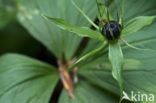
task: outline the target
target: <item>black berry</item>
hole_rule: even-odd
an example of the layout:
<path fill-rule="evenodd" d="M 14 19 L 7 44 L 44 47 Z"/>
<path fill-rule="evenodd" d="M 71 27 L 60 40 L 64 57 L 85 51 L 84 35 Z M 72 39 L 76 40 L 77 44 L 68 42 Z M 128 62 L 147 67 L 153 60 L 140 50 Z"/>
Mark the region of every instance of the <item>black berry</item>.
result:
<path fill-rule="evenodd" d="M 119 24 L 115 21 L 110 21 L 104 25 L 102 29 L 102 34 L 109 40 L 114 40 L 119 38 L 120 36 L 121 29 L 122 29 L 120 24 Z"/>

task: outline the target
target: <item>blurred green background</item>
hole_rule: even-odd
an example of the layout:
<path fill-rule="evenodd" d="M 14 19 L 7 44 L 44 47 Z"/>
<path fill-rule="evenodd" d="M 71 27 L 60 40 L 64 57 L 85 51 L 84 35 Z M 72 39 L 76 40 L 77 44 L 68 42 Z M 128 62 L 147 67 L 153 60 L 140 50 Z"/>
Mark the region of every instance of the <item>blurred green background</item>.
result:
<path fill-rule="evenodd" d="M 57 66 L 56 59 L 50 51 L 43 45 L 31 36 L 27 30 L 21 25 L 17 19 L 16 14 L 16 6 L 14 0 L 0 0 L 0 55 L 2 55 L 8 53 L 17 53 L 26 55 L 39 60 L 47 62 L 53 65 L 53 66 Z M 53 95 L 51 99 L 54 103 L 56 102 L 58 98 L 58 94 L 60 93 L 61 89 L 57 89 Z M 62 88 L 62 86 L 60 82 L 59 82 L 57 87 L 60 88 Z"/>
<path fill-rule="evenodd" d="M 16 17 L 16 9 L 15 0 L 0 0 L 0 53 L 1 55 L 5 53 L 17 53 L 27 55 L 40 60 L 45 61 L 52 64 L 56 66 L 56 64 L 55 57 L 39 42 L 33 38 L 25 28 L 21 26 L 21 25 L 18 21 Z"/>
<path fill-rule="evenodd" d="M 43 61 L 47 62 L 55 66 L 57 66 L 56 59 L 52 53 L 44 46 L 30 35 L 28 31 L 27 31 L 29 26 L 24 23 L 22 23 L 26 25 L 27 29 L 27 30 L 19 23 L 16 16 L 16 9 L 17 11 L 15 0 L 0 0 L 0 55 L 7 53 L 17 53 L 26 55 L 37 59 Z M 106 84 L 107 84 L 107 80 L 111 80 L 108 82 L 116 83 L 111 79 L 112 80 L 106 78 L 110 77 L 113 78 L 109 75 L 105 75 L 105 72 L 101 72 L 97 73 L 97 79 L 95 74 L 86 74 L 91 72 L 89 72 L 89 71 L 83 74 L 83 70 L 82 73 L 80 70 L 80 74 L 82 75 L 87 79 L 85 80 L 90 82 L 93 80 L 98 87 L 100 87 L 100 89 L 95 88 L 96 91 L 97 89 L 97 95 L 102 93 L 98 93 L 98 90 L 101 90 L 101 87 L 105 89 L 107 89 L 106 85 L 104 85 L 106 80 Z M 67 54 L 73 54 L 68 51 L 71 50 L 74 54 L 74 50 L 78 50 L 75 47 L 78 44 L 76 40 L 82 41 L 80 39 L 80 38 L 73 39 L 70 40 L 73 40 L 69 42 L 70 38 L 73 38 L 73 35 L 69 35 L 69 38 L 64 38 L 61 36 L 63 38 L 59 40 L 60 41 L 65 40 L 66 41 L 66 48 L 65 46 L 58 49 L 58 58 L 60 53 L 63 51 Z M 128 6 L 124 6 L 127 7 L 127 10 L 131 10 L 126 14 L 126 21 L 129 19 L 139 15 L 144 15 L 148 12 L 143 12 L 146 11 L 146 7 L 145 9 L 141 9 L 139 8 L 136 10 L 134 10 L 142 0 L 138 1 L 139 2 L 134 4 L 136 4 L 134 8 L 131 8 L 133 4 L 135 0 L 131 1 L 132 4 L 128 3 L 126 3 L 130 5 Z M 140 88 L 144 82 L 145 84 L 145 81 L 140 81 L 140 77 L 144 77 L 144 73 L 143 75 L 142 72 L 138 73 L 138 74 L 132 70 L 132 72 L 125 74 L 126 80 L 131 80 L 132 83 L 137 81 L 138 79 L 139 83 L 136 85 Z M 61 83 L 59 82 L 56 87 L 54 92 L 51 97 L 51 102 L 56 103 L 57 100 L 62 88 Z M 124 52 L 126 58 L 129 57 L 138 57 L 134 55 L 136 55 L 141 54 L 138 52 L 134 53 L 136 52 L 134 50 L 130 48 L 125 50 L 129 51 L 130 49 L 130 52 Z M 134 37 L 139 40 L 142 40 L 139 35 L 137 37 L 132 35 L 131 37 L 127 37 L 129 40 L 133 42 Z M 153 10 L 154 6 L 147 5 L 151 10 L 151 12 L 148 8 L 147 11 L 150 11 L 151 15 L 153 12 L 155 15 L 155 9 Z M 38 20 L 42 20 L 40 18 L 35 21 L 33 21 L 37 18 L 31 20 L 28 22 L 32 22 L 36 25 L 33 27 L 38 26 Z M 142 59 L 146 64 L 150 63 L 150 57 L 145 57 L 148 59 Z M 44 9 L 50 14 L 52 14 L 51 9 L 52 8 L 48 9 Z M 145 45 L 149 45 L 153 48 L 155 47 L 149 42 Z M 87 48 L 88 50 L 93 49 L 94 45 L 90 44 L 90 49 Z M 149 78 L 144 79 L 148 81 L 151 80 L 155 81 L 155 80 L 149 77 Z M 95 14 L 95 10 L 92 10 L 90 14 Z M 149 29 L 151 30 L 151 34 L 153 34 L 155 29 Z M 68 44 L 71 44 L 71 42 L 74 44 L 75 42 L 75 45 L 71 46 L 68 46 Z M 78 51 L 79 50 L 83 50 L 82 46 L 79 46 Z M 53 26 L 51 25 L 46 22 L 43 24 L 47 23 L 49 28 Z M 82 55 L 79 51 L 77 52 L 79 53 L 75 53 L 76 56 L 80 54 Z M 50 36 L 47 32 L 46 37 L 49 38 Z M 76 23 L 75 18 L 74 18 L 72 23 Z M 69 55 L 68 56 L 71 60 L 72 56 L 73 55 Z M 92 76 L 96 77 L 93 79 L 87 78 L 89 77 L 94 77 Z M 43 27 L 42 26 L 38 28 L 41 32 L 43 30 L 39 29 Z M 44 29 L 41 35 L 44 36 Z M 43 39 L 43 41 L 39 40 L 44 43 L 46 39 Z M 149 34 L 149 31 L 145 31 L 144 35 L 148 32 Z M 152 35 L 148 37 L 150 38 L 155 36 L 153 35 Z M 63 42 L 56 42 L 61 44 L 62 46 Z M 126 88 L 130 87 L 131 86 L 127 83 L 128 84 Z M 152 91 L 154 90 L 150 88 L 146 88 L 148 89 Z M 46 6 L 46 3 L 45 3 L 42 9 Z M 73 47 L 72 51 L 69 47 Z M 94 44 L 94 41 L 89 42 Z M 28 5 L 25 6 L 30 9 Z M 54 39 L 50 37 L 51 41 Z M 88 68 L 86 65 L 86 72 Z M 89 87 L 88 83 L 87 85 L 87 89 Z M 112 91 L 112 88 L 108 86 L 108 89 L 109 87 Z M 69 18 L 71 17 L 74 15 L 70 15 Z M 67 34 L 66 32 L 62 32 L 65 34 Z M 140 10 L 140 14 L 138 13 L 139 11 L 138 10 Z M 143 1 L 144 4 L 146 0 Z M 59 11 L 63 10 L 61 8 Z M 55 46 L 58 47 L 59 44 Z M 86 62 L 85 64 L 90 64 Z M 67 98 L 65 97 L 61 96 L 63 97 L 61 98 Z M 70 10 L 68 13 L 71 13 Z M 98 45 L 95 42 L 96 46 Z M 54 13 L 55 9 L 53 9 Z M 62 35 L 61 31 L 60 35 Z M 54 35 L 52 34 L 52 36 L 56 36 Z M 51 51 L 53 52 L 53 48 Z M 25 1 L 24 3 L 21 4 L 25 4 Z M 42 3 L 41 1 L 40 6 Z M 31 31 L 30 27 L 29 30 Z M 56 41 L 58 41 L 58 40 L 57 38 Z M 27 1 L 28 2 L 32 0 Z M 68 17 L 67 13 L 66 15 Z M 139 34 L 142 35 L 142 33 Z M 155 60 L 154 57 L 153 60 Z M 67 3 L 66 6 L 67 8 Z M 36 38 L 38 37 L 37 35 Z M 83 40 L 86 41 L 88 40 Z M 57 49 L 56 52 L 57 54 Z M 137 80 L 135 79 L 138 78 Z M 104 93 L 106 92 L 105 90 Z"/>

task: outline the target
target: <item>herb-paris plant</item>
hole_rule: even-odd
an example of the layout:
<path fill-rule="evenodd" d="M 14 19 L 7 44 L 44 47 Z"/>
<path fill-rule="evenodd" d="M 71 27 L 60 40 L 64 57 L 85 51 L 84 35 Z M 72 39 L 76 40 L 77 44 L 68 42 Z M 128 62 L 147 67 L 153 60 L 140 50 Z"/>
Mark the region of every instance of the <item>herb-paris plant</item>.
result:
<path fill-rule="evenodd" d="M 121 23 L 122 26 L 119 25 L 121 24 L 117 24 L 116 21 L 110 21 L 108 8 L 105 6 L 107 6 L 105 2 L 104 5 L 104 7 L 102 8 L 101 7 L 102 3 L 97 0 L 96 0 L 98 7 L 99 13 L 103 10 L 105 12 L 102 12 L 106 14 L 101 14 L 100 13 L 101 17 L 98 19 L 103 19 L 103 15 L 106 15 L 107 18 L 108 19 L 103 21 L 106 23 L 102 28 L 101 34 L 102 35 L 104 35 L 106 39 L 109 44 L 109 59 L 112 65 L 112 74 L 114 78 L 118 81 L 120 88 L 120 94 L 121 98 L 120 99 L 120 103 L 122 100 L 123 87 L 122 74 L 122 67 L 124 62 L 122 53 L 121 48 L 118 42 L 118 37 L 120 34 L 120 29 L 123 29 L 121 35 L 127 35 L 137 31 L 141 29 L 145 26 L 151 24 L 152 22 L 156 17 L 156 15 L 152 16 L 143 16 L 137 17 L 131 20 L 127 23 L 125 27 L 124 27 L 123 23 L 124 9 L 124 0 L 122 0 L 121 16 L 120 21 L 118 20 L 117 21 Z M 45 18 L 55 23 L 62 29 L 66 30 L 70 32 L 73 32 L 79 35 L 79 36 L 83 36 L 86 37 L 85 33 L 86 35 L 87 33 L 87 37 L 90 37 L 96 39 L 98 38 L 98 37 L 95 37 L 92 35 L 99 36 L 99 38 L 100 38 L 102 39 L 103 38 L 96 34 L 98 33 L 90 32 L 86 33 L 85 30 L 81 29 L 81 34 L 80 32 L 80 28 L 78 32 L 78 26 L 77 29 L 73 29 L 73 26 L 72 26 L 65 21 L 60 19 L 60 20 L 55 18 L 51 18 L 43 15 Z M 101 29 L 96 26 L 96 24 L 93 24 L 93 23 L 81 9 L 72 1 L 73 4 L 81 13 L 93 26 L 99 30 L 101 30 Z M 99 50 L 94 50 L 88 54 L 78 60 L 74 66 L 79 62 L 82 60 L 87 59 L 87 57 L 91 56 L 100 50 L 102 50 L 103 45 L 102 45 Z M 137 49 L 139 49 L 135 47 L 127 43 L 128 42 L 124 40 L 120 37 L 121 39 L 127 46 L 132 47 Z M 118 10 L 117 13 L 117 18 L 119 19 L 118 14 Z M 67 26 L 70 25 L 71 27 Z M 61 22 L 62 20 L 63 22 L 63 23 Z M 107 29 L 108 26 L 108 31 Z M 100 21 L 102 20 L 98 20 Z M 105 10 L 106 9 L 108 10 Z M 68 27 L 70 28 L 67 28 Z"/>
<path fill-rule="evenodd" d="M 67 26 L 65 25 L 59 24 L 60 28 L 62 25 L 66 30 L 70 30 L 69 27 L 73 27 L 74 33 L 79 33 L 79 35 L 84 36 L 91 37 L 100 40 L 105 41 L 103 36 L 99 32 L 90 30 L 89 27 L 90 26 L 80 13 L 75 9 L 70 0 L 23 0 L 19 2 L 19 9 L 18 18 L 21 23 L 31 34 L 35 38 L 44 44 L 58 59 L 62 60 L 62 53 L 64 53 L 68 61 L 72 60 L 75 56 L 75 52 L 82 38 L 59 29 L 53 24 L 47 21 L 42 18 L 40 12 L 51 17 L 55 17 L 52 19 L 61 18 L 66 20 L 72 24 Z M 34 103 L 48 103 L 51 94 L 53 90 L 56 85 L 58 78 L 58 73 L 54 66 L 23 56 L 19 55 L 9 54 L 10 55 L 5 55 L 0 58 L 1 62 L 0 64 L 1 68 L 0 75 L 1 76 L 0 81 L 1 81 L 0 88 L 1 92 L 0 101 L 4 103 L 23 103 L 27 102 Z M 110 103 L 114 103 L 118 102 L 119 97 L 120 93 L 118 86 L 116 82 L 112 77 L 111 73 L 112 67 L 109 62 L 108 57 L 108 53 L 107 49 L 102 50 L 100 49 L 106 48 L 105 43 L 95 40 L 91 39 L 87 45 L 87 46 L 79 58 L 84 57 L 83 55 L 90 55 L 85 57 L 89 59 L 81 59 L 84 61 L 78 63 L 79 70 L 78 73 L 79 80 L 74 89 L 75 100 L 70 99 L 66 91 L 63 90 L 60 96 L 59 103 L 99 103 L 103 102 Z M 138 91 L 149 93 L 153 93 L 156 95 L 155 91 L 155 87 L 156 83 L 154 79 L 156 77 L 155 74 L 156 61 L 155 57 L 156 53 L 153 51 L 142 51 L 133 49 L 128 47 L 121 43 L 122 49 L 124 55 L 123 76 L 123 83 L 124 91 L 130 95 L 130 91 Z M 130 43 L 141 48 L 147 47 L 151 49 L 156 49 L 156 47 L 150 44 L 156 43 L 155 36 L 156 29 L 155 21 L 153 25 L 138 32 L 136 32 L 131 35 L 124 36 L 124 39 Z M 133 12 L 129 12 L 126 11 L 131 9 L 132 5 L 136 9 L 140 5 L 148 2 L 146 0 L 137 0 L 137 4 L 135 0 L 130 0 L 125 2 L 125 14 L 126 17 L 128 12 L 129 16 L 125 18 L 124 24 L 136 15 L 139 16 L 146 14 L 147 15 L 155 15 L 154 9 L 155 11 L 155 0 L 150 2 L 142 8 L 142 6 Z M 76 3 L 93 21 L 97 14 L 96 7 L 96 2 L 93 0 L 77 0 Z M 89 35 L 88 30 L 92 33 L 97 33 L 97 35 Z M 92 50 L 96 52 L 96 55 L 92 55 Z M 82 30 L 81 31 L 77 30 L 77 27 Z M 111 5 L 115 5 L 113 1 Z M 112 13 L 111 8 L 110 9 L 110 13 Z M 79 26 L 86 26 L 84 28 Z M 84 29 L 85 33 L 82 33 Z M 116 3 L 117 5 L 120 1 Z M 147 14 L 145 13 L 149 10 Z M 75 25 L 74 27 L 70 25 Z M 95 50 L 93 49 L 98 48 Z"/>

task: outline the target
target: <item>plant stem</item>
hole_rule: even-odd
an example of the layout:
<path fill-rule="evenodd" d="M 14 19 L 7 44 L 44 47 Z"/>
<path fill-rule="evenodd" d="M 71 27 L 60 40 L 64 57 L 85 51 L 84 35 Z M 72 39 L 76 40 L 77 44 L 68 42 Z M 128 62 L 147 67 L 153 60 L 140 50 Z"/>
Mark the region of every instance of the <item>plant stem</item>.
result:
<path fill-rule="evenodd" d="M 72 69 L 81 62 L 96 54 L 101 51 L 108 46 L 108 42 L 105 41 L 100 47 L 90 52 L 79 59 L 69 68 L 69 70 Z"/>

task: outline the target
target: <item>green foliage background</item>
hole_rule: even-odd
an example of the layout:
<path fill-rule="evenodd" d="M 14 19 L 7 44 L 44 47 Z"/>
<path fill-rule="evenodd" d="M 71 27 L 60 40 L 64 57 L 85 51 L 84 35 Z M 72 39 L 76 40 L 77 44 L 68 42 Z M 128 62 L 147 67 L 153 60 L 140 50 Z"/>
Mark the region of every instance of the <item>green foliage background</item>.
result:
<path fill-rule="evenodd" d="M 48 16 L 67 20 L 71 25 L 80 26 L 85 26 L 90 27 L 91 25 L 87 21 L 72 4 L 70 0 L 17 0 L 13 2 L 8 0 L 4 1 L 0 0 L 0 8 L 6 8 L 4 9 L 0 9 L 0 45 L 1 49 L 0 51 L 1 55 L 0 60 L 0 103 L 49 103 L 51 96 L 57 85 L 59 80 L 59 75 L 56 64 L 56 58 L 60 60 L 63 52 L 68 60 L 70 60 L 75 57 L 79 58 L 94 49 L 100 46 L 101 42 L 91 39 L 86 40 L 86 39 L 62 30 L 52 23 L 44 19 L 40 14 L 44 14 Z M 58 101 L 60 103 L 104 103 L 102 102 L 111 103 L 118 103 L 120 95 L 120 90 L 118 85 L 111 73 L 111 65 L 108 61 L 108 50 L 106 49 L 91 57 L 79 64 L 79 72 L 78 70 L 79 82 L 75 86 L 75 99 L 71 100 L 68 96 L 65 90 L 62 90 Z M 156 51 L 143 51 L 130 48 L 122 43 L 121 42 L 124 57 L 123 76 L 123 83 L 124 91 L 129 95 L 132 90 L 137 93 L 139 91 L 142 93 L 152 93 L 156 96 L 156 80 L 155 82 L 156 74 Z M 125 24 L 131 19 L 138 16 L 147 16 L 156 15 L 156 0 L 125 0 L 125 7 L 124 22 Z M 147 48 L 156 50 L 155 42 L 156 44 L 156 20 L 151 25 L 129 35 L 124 37 L 129 43 L 141 48 Z M 76 4 L 94 21 L 98 13 L 95 0 L 75 0 Z M 112 16 L 115 17 L 116 13 L 114 9 L 118 4 L 117 8 L 120 12 L 121 0 L 115 0 L 110 6 Z M 8 6 L 13 8 L 12 11 L 6 11 Z M 4 54 L 9 52 L 20 53 L 18 54 Z M 53 99 L 51 102 L 55 102 Z M 43 46 L 47 48 L 46 50 Z M 82 41 L 86 42 L 81 43 Z"/>

